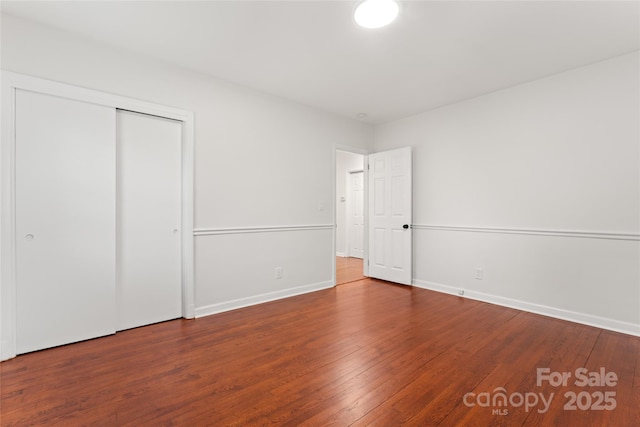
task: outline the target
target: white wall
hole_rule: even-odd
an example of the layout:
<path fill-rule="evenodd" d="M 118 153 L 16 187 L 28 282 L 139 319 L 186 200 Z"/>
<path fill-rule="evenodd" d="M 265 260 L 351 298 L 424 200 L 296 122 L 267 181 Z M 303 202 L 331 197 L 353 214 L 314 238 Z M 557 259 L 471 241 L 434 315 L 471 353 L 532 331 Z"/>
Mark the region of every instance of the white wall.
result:
<path fill-rule="evenodd" d="M 640 334 L 640 250 L 638 241 L 640 209 L 638 71 L 638 54 L 632 54 L 463 102 L 375 128 L 376 151 L 411 145 L 414 149 L 415 284 L 449 292 L 464 288 L 469 296 Z M 202 232 L 196 236 L 196 306 L 199 315 L 330 285 L 332 280 L 333 162 L 334 144 L 370 150 L 371 127 L 160 62 L 12 17 L 2 16 L 2 69 L 195 111 L 195 225 Z M 494 229 L 536 229 L 538 234 L 503 234 Z M 273 279 L 275 266 L 283 267 L 283 279 Z M 477 266 L 484 269 L 483 281 L 473 279 Z M 566 231 L 583 232 L 572 238 Z M 475 227 L 473 231 L 452 228 Z M 623 234 L 620 241 L 612 233 Z"/>
<path fill-rule="evenodd" d="M 462 288 L 471 297 L 640 334 L 640 118 L 639 57 L 637 52 L 375 127 L 375 151 L 405 146 L 414 146 L 415 284 L 455 294 Z M 484 279 L 475 280 L 476 268 L 484 268 Z"/>
<path fill-rule="evenodd" d="M 363 170 L 364 162 L 364 155 L 340 150 L 336 152 L 336 249 L 336 256 L 347 256 L 346 237 L 346 220 L 347 212 L 346 210 L 347 204 L 346 200 L 349 196 L 348 181 L 347 177 L 348 173 L 359 170 Z"/>
<path fill-rule="evenodd" d="M 195 116 L 195 225 L 197 232 L 195 247 L 196 311 L 198 315 L 333 285 L 333 195 L 334 145 L 368 149 L 372 139 L 372 127 L 356 121 L 342 118 L 158 61 L 145 58 L 60 31 L 13 17 L 2 15 L 2 69 L 193 111 Z M 283 279 L 274 279 L 274 267 L 283 267 Z"/>

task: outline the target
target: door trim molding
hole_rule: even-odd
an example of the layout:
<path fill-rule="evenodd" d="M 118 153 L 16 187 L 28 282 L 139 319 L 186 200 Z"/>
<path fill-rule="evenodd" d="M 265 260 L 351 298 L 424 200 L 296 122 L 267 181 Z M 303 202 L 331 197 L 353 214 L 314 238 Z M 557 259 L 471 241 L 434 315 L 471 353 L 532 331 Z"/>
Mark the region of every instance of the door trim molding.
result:
<path fill-rule="evenodd" d="M 193 112 L 122 96 L 7 71 L 1 71 L 2 138 L 0 149 L 1 172 L 0 179 L 0 197 L 2 204 L 0 211 L 0 310 L 0 360 L 5 360 L 16 356 L 16 320 L 15 209 L 15 95 L 17 88 L 64 98 L 173 119 L 183 123 L 182 147 L 182 240 L 181 244 L 182 288 L 182 314 L 184 318 L 195 318 L 193 227 L 194 117 Z"/>

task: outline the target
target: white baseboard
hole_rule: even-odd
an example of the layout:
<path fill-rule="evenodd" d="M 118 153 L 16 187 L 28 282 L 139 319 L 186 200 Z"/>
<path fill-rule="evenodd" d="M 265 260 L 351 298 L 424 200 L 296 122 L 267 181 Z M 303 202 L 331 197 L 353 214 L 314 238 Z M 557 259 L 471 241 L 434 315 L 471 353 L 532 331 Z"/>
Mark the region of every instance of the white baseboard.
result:
<path fill-rule="evenodd" d="M 346 257 L 346 255 L 344 253 L 340 252 L 336 252 L 336 256 L 339 257 Z"/>
<path fill-rule="evenodd" d="M 592 315 L 536 304 L 479 292 L 471 291 L 464 289 L 464 294 L 462 297 L 520 310 L 578 323 L 622 333 L 636 336 L 640 336 L 640 325 Z M 458 296 L 461 288 L 454 287 L 433 282 L 413 279 L 413 285 L 417 287 Z"/>
<path fill-rule="evenodd" d="M 253 296 L 229 301 L 196 308 L 195 313 L 196 318 L 202 317 L 223 312 L 246 307 L 267 302 L 316 291 L 324 289 L 331 288 L 335 285 L 333 281 L 327 281 L 314 284 L 297 287 Z"/>

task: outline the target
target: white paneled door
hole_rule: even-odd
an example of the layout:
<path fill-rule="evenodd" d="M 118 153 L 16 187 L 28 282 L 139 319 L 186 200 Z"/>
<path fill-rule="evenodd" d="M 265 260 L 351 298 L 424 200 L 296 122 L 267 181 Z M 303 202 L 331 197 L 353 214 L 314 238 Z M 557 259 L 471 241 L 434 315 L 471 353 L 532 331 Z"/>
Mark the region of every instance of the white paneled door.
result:
<path fill-rule="evenodd" d="M 181 317 L 181 165 L 182 122 L 123 110 L 117 110 L 117 158 L 118 170 L 117 227 L 118 231 L 117 252 L 117 304 L 118 310 L 117 329 L 121 330 Z"/>
<path fill-rule="evenodd" d="M 364 173 L 360 171 L 358 172 L 353 172 L 349 174 L 350 179 L 349 216 L 348 224 L 349 240 L 349 250 L 348 254 L 350 257 L 363 258 L 364 254 Z"/>
<path fill-rule="evenodd" d="M 22 353 L 115 333 L 115 197 L 115 109 L 23 90 L 16 90 L 15 107 L 15 171 L 16 193 L 15 205 L 16 255 L 16 353 Z"/>
<path fill-rule="evenodd" d="M 369 221 L 369 276 L 397 283 L 410 285 L 412 281 L 412 156 L 411 147 L 371 154 L 368 159 L 369 167 L 369 207 L 368 211 Z"/>

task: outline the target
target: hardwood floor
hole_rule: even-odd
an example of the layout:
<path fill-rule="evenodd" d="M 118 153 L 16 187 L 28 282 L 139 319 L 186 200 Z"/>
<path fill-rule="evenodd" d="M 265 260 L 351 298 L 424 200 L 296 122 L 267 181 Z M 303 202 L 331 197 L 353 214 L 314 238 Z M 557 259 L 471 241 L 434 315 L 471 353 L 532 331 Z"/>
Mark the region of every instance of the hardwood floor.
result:
<path fill-rule="evenodd" d="M 336 425 L 413 426 L 640 426 L 640 338 L 429 291 L 366 279 L 317 292 L 193 320 L 177 320 L 126 331 L 111 336 L 24 355 L 0 364 L 1 426 L 27 425 L 158 426 Z M 575 384 L 575 370 L 583 367 L 594 373 L 601 369 L 617 374 L 616 385 L 584 387 Z M 615 399 L 615 410 L 562 409 L 570 400 L 566 392 L 575 392 L 582 408 L 599 400 L 599 393 L 607 393 L 609 407 Z M 571 373 L 567 386 L 552 386 L 547 380 L 537 385 L 538 368 Z M 505 406 L 498 406 L 500 392 L 502 387 L 508 399 Z M 553 399 L 546 411 L 539 398 Z M 528 399 L 530 408 L 520 404 Z"/>
<path fill-rule="evenodd" d="M 363 272 L 363 260 L 358 258 L 346 257 L 336 257 L 336 284 L 343 284 L 357 280 L 364 279 Z"/>

